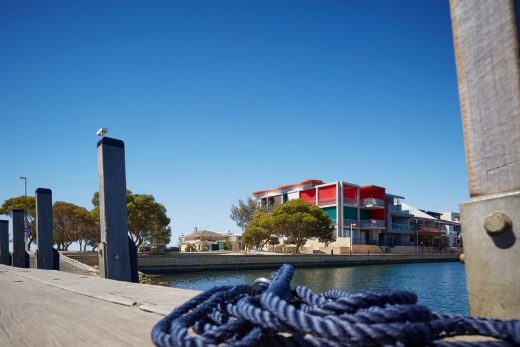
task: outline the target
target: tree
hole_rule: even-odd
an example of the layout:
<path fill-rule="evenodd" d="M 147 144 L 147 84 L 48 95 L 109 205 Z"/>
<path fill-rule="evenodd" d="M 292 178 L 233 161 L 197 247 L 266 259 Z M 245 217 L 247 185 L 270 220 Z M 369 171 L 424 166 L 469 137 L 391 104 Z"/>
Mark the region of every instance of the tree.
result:
<path fill-rule="evenodd" d="M 247 225 L 246 229 L 242 235 L 243 243 L 247 246 L 256 248 L 258 245 L 261 248 L 268 242 L 270 237 L 275 231 L 275 225 L 273 224 L 273 220 L 271 216 L 263 212 L 256 212 L 251 219 Z"/>
<path fill-rule="evenodd" d="M 224 249 L 227 250 L 232 250 L 233 248 L 233 243 L 231 242 L 229 237 L 226 237 L 226 238 L 223 245 L 224 245 Z"/>
<path fill-rule="evenodd" d="M 185 252 L 193 252 L 197 251 L 197 249 L 195 245 L 191 243 L 189 243 L 186 245 Z"/>
<path fill-rule="evenodd" d="M 288 237 L 288 242 L 296 246 L 296 253 L 299 253 L 300 248 L 305 244 L 308 239 L 314 238 L 318 238 L 320 242 L 331 242 L 335 240 L 333 235 L 334 227 L 331 220 L 323 210 L 300 199 L 295 199 L 274 207 L 271 215 L 273 223 L 278 234 Z"/>
<path fill-rule="evenodd" d="M 170 220 L 166 214 L 166 208 L 161 204 L 155 201 L 154 195 L 142 194 L 134 194 L 128 189 L 126 195 L 128 218 L 128 222 L 129 234 L 138 248 L 145 243 L 153 245 L 157 249 L 162 248 L 170 242 L 171 234 L 171 230 L 169 226 Z M 99 194 L 97 191 L 93 197 L 92 202 L 95 206 L 95 210 L 99 211 Z"/>
<path fill-rule="evenodd" d="M 269 240 L 268 242 L 270 246 L 275 246 L 279 244 L 280 244 L 279 238 L 276 236 L 271 236 L 270 238 L 269 236 Z"/>
<path fill-rule="evenodd" d="M 255 248 L 264 240 L 265 236 L 264 230 L 262 228 L 256 227 L 249 227 L 242 235 L 242 241 L 245 247 L 248 248 Z"/>
<path fill-rule="evenodd" d="M 29 235 L 28 248 L 30 251 L 32 243 L 36 240 L 36 234 L 35 219 L 36 215 L 35 204 L 35 198 L 32 196 L 21 196 L 17 197 L 6 199 L 0 208 L 0 214 L 7 215 L 11 214 L 13 209 L 23 209 L 25 212 L 25 227 L 31 230 Z"/>
<path fill-rule="evenodd" d="M 245 230 L 249 222 L 257 212 L 267 212 L 266 208 L 261 206 L 258 202 L 249 197 L 245 201 L 241 200 L 238 201 L 238 206 L 232 205 L 231 209 L 230 218 L 243 230 Z"/>
<path fill-rule="evenodd" d="M 56 201 L 53 206 L 53 235 L 54 243 L 58 245 L 58 250 L 68 250 L 68 248 L 72 243 L 80 240 L 86 227 L 86 219 L 88 214 L 87 210 L 74 204 L 61 201 Z"/>

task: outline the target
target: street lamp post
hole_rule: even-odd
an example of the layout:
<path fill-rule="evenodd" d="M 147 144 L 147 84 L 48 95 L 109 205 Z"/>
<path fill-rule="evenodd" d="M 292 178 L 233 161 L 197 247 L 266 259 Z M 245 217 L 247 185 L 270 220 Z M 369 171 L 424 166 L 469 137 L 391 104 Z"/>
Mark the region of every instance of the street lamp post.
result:
<path fill-rule="evenodd" d="M 418 247 L 419 243 L 418 239 L 419 241 L 418 236 L 418 229 L 419 229 L 417 225 L 417 222 L 415 223 L 416 233 L 416 252 L 417 256 L 419 253 L 419 249 Z M 415 220 L 417 221 L 417 219 Z"/>
<path fill-rule="evenodd" d="M 355 223 L 350 223 L 350 255 L 352 255 L 353 239 L 353 226 L 357 226 L 356 225 Z"/>
<path fill-rule="evenodd" d="M 22 176 L 18 177 L 22 180 L 24 180 L 24 185 L 25 189 L 24 192 L 24 196 L 27 196 L 27 177 Z"/>

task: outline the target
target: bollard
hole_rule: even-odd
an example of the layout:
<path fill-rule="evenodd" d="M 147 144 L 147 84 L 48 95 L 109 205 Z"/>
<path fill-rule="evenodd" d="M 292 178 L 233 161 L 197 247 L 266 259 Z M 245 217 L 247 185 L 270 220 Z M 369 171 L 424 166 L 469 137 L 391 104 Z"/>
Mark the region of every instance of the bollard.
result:
<path fill-rule="evenodd" d="M 24 210 L 20 209 L 13 209 L 12 213 L 13 229 L 13 248 L 12 265 L 16 267 L 29 268 L 29 258 L 27 253 L 25 250 L 25 215 Z"/>
<path fill-rule="evenodd" d="M 38 269 L 42 269 L 59 270 L 59 254 L 53 247 L 53 230 L 52 207 L 52 193 L 51 189 L 39 188 L 35 190 L 36 200 L 36 225 L 37 241 L 36 264 Z M 54 260 L 58 257 L 58 261 Z"/>
<path fill-rule="evenodd" d="M 7 220 L 0 220 L 0 264 L 7 265 L 11 265 L 11 256 L 9 252 L 9 233 L 8 229 L 9 223 Z"/>
<path fill-rule="evenodd" d="M 99 204 L 100 214 L 101 243 L 99 247 L 99 262 L 100 276 L 111 279 L 125 281 L 136 281 L 137 271 L 136 261 L 137 257 L 136 248 L 129 244 L 126 196 L 125 153 L 123 141 L 107 137 L 103 137 L 98 143 Z M 134 254 L 130 255 L 131 250 Z"/>
<path fill-rule="evenodd" d="M 520 183 L 520 67 L 518 25 L 519 6 L 516 0 L 494 1 L 451 0 L 450 5 L 461 113 L 464 137 L 470 201 L 461 204 L 461 219 L 464 243 L 464 256 L 471 315 L 493 318 L 508 319 L 518 318 L 520 310 Z"/>

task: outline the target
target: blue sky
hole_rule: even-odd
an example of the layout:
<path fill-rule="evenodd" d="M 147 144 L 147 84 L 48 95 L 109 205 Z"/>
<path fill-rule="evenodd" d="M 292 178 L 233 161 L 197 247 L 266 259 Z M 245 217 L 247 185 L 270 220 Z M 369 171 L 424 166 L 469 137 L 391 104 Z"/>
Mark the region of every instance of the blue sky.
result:
<path fill-rule="evenodd" d="M 188 234 L 195 227 L 217 231 L 239 230 L 229 218 L 229 206 L 254 191 L 309 179 L 336 180 L 385 186 L 388 192 L 405 196 L 409 204 L 431 210 L 458 210 L 458 204 L 468 198 L 462 136 L 448 1 L 433 0 L 425 1 L 190 1 L 0 1 L 0 102 L 2 163 L 0 173 L 0 200 L 23 194 L 23 183 L 18 176 L 27 176 L 30 193 L 38 187 L 52 188 L 55 200 L 65 200 L 91 209 L 90 196 L 98 189 L 95 131 L 102 126 L 110 129 L 109 135 L 126 141 L 127 187 L 136 193 L 150 193 L 165 205 L 172 220 L 173 244 L 181 232 Z"/>

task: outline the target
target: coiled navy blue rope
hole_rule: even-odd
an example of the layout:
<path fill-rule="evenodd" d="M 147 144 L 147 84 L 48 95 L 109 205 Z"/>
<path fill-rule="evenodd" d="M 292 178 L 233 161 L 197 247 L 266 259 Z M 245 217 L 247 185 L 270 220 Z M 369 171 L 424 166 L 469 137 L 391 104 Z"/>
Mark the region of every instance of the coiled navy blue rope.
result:
<path fill-rule="evenodd" d="M 152 341 L 160 347 L 184 346 L 188 347 L 211 346 L 327 346 L 441 346 L 461 347 L 479 345 L 494 346 L 520 346 L 520 320 L 504 321 L 431 312 L 427 307 L 417 304 L 417 295 L 408 291 L 372 291 L 356 294 L 335 290 L 314 294 L 307 288 L 299 286 L 292 290 L 290 284 L 294 271 L 291 265 L 284 264 L 273 276 L 271 281 L 259 281 L 252 285 L 244 285 L 216 287 L 193 298 L 159 321 L 152 329 Z M 451 342 L 442 339 L 461 335 L 479 335 L 493 337 L 494 341 L 476 343 L 460 341 Z"/>

